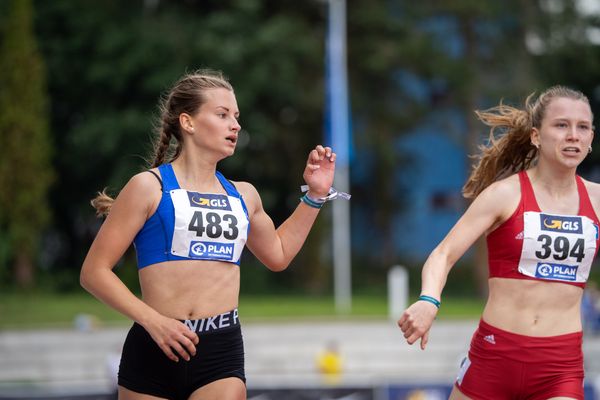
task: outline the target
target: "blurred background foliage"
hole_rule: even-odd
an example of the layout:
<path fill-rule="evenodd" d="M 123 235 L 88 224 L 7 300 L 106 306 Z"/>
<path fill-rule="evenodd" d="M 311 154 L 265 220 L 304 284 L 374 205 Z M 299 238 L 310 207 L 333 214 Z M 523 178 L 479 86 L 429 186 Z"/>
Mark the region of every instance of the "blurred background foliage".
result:
<path fill-rule="evenodd" d="M 234 85 L 241 112 L 242 133 L 236 154 L 218 167 L 231 179 L 252 181 L 261 194 L 265 208 L 279 225 L 299 202 L 302 171 L 308 150 L 323 141 L 324 99 L 324 45 L 327 21 L 327 3 L 320 0 L 134 0 L 130 1 L 8 0 L 0 4 L 0 292 L 39 289 L 52 292 L 79 292 L 78 269 L 100 224 L 88 202 L 102 188 L 116 195 L 132 174 L 145 169 L 159 96 L 183 73 L 206 67 L 222 70 Z M 423 260 L 405 259 L 394 243 L 394 213 L 407 205 L 406 187 L 392 178 L 410 162 L 411 154 L 400 153 L 393 142 L 434 111 L 450 110 L 463 118 L 465 130 L 459 137 L 466 154 L 471 154 L 488 132 L 474 120 L 473 110 L 493 106 L 500 98 L 519 103 L 527 94 L 557 83 L 573 86 L 587 94 L 597 115 L 600 103 L 600 14 L 584 12 L 581 0 L 452 0 L 390 1 L 348 0 L 347 5 L 349 75 L 354 137 L 351 171 L 352 220 L 369 222 L 353 225 L 353 240 L 362 242 L 353 251 L 354 289 L 361 293 L 385 293 L 386 271 L 394 264 L 408 265 L 415 290 Z M 248 251 L 243 257 L 242 293 L 306 293 L 322 295 L 331 293 L 330 210 L 326 208 L 290 270 L 276 275 L 261 267 Z M 452 272 L 447 294 L 475 294 L 486 272 L 474 267 L 484 254 L 480 247 Z M 131 250 L 116 269 L 132 289 L 137 285 L 134 255 Z M 581 170 L 597 179 L 598 152 L 593 153 Z M 413 88 L 426 85 L 425 97 Z M 465 170 L 470 169 L 470 159 L 465 156 Z M 418 185 L 418 176 L 406 185 Z"/>

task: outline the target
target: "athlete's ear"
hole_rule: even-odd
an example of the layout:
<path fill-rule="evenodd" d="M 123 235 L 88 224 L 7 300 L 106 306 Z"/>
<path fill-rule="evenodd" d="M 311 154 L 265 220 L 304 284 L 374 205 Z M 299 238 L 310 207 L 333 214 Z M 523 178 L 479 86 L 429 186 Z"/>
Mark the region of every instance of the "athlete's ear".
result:
<path fill-rule="evenodd" d="M 538 128 L 533 127 L 531 131 L 530 139 L 532 145 L 539 149 L 541 144 L 540 137 L 540 133 Z"/>
<path fill-rule="evenodd" d="M 194 130 L 192 118 L 189 114 L 185 113 L 181 113 L 179 116 L 179 121 L 180 125 L 184 131 L 184 132 L 188 133 L 192 133 Z"/>

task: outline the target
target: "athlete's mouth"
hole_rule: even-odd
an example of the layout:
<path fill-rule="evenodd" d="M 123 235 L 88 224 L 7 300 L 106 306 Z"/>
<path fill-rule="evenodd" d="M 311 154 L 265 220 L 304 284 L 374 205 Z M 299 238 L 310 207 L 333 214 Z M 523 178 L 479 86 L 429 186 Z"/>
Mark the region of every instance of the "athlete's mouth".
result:
<path fill-rule="evenodd" d="M 237 135 L 230 135 L 226 137 L 226 141 L 227 140 L 234 144 L 237 142 Z"/>

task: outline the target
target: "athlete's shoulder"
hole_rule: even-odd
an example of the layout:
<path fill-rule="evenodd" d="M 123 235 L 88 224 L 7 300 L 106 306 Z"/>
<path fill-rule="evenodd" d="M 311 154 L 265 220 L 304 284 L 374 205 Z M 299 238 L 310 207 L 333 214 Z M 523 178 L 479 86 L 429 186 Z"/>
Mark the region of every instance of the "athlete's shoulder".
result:
<path fill-rule="evenodd" d="M 588 193 L 589 198 L 593 205 L 595 210 L 600 211 L 600 183 L 593 182 L 585 179 L 581 178 Z"/>
<path fill-rule="evenodd" d="M 493 216 L 495 222 L 490 227 L 496 226 L 509 218 L 513 214 L 519 203 L 521 198 L 520 193 L 519 177 L 516 173 L 505 178 L 496 181 L 490 185 L 479 194 L 473 203 L 475 209 L 487 214 Z"/>
<path fill-rule="evenodd" d="M 237 181 L 231 180 L 229 181 L 237 187 L 249 187 L 254 188 L 254 187 L 250 182 L 244 181 Z"/>
<path fill-rule="evenodd" d="M 498 200 L 509 199 L 520 196 L 520 183 L 519 179 L 518 174 L 512 174 L 512 175 L 496 181 L 491 184 L 485 189 L 481 192 L 480 196 L 483 195 L 487 198 L 495 199 Z"/>
<path fill-rule="evenodd" d="M 594 195 L 596 196 L 600 196 L 600 183 L 593 182 L 580 177 L 584 184 L 590 196 Z"/>
<path fill-rule="evenodd" d="M 251 183 L 244 181 L 230 181 L 235 187 L 242 196 L 251 195 L 257 195 L 258 193 L 256 189 Z"/>
<path fill-rule="evenodd" d="M 244 181 L 234 181 L 232 183 L 243 198 L 245 203 L 248 208 L 250 214 L 257 210 L 260 210 L 262 207 L 262 202 L 259 194 L 256 188 L 251 183 Z"/>
<path fill-rule="evenodd" d="M 161 182 L 153 174 L 148 171 L 143 171 L 132 176 L 120 192 L 119 197 L 125 197 L 140 204 L 153 204 L 161 195 Z"/>
<path fill-rule="evenodd" d="M 130 186 L 138 190 L 147 191 L 151 191 L 160 190 L 162 185 L 162 179 L 159 172 L 157 168 L 143 171 L 132 176 L 126 186 Z"/>

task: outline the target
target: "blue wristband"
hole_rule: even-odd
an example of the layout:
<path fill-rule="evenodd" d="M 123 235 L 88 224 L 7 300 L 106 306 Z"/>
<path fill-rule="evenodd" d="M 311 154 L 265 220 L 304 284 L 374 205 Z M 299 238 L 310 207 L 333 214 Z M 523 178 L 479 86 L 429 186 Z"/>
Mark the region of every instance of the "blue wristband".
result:
<path fill-rule="evenodd" d="M 417 299 L 420 301 L 425 301 L 433 304 L 439 309 L 441 305 L 441 302 L 433 297 L 425 295 L 419 295 L 421 296 Z"/>
<path fill-rule="evenodd" d="M 300 200 L 310 207 L 318 209 L 322 208 L 324 202 L 318 202 L 312 199 L 306 194 L 300 198 Z"/>

